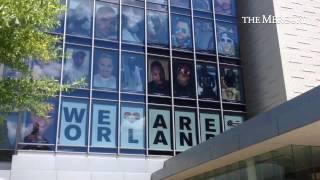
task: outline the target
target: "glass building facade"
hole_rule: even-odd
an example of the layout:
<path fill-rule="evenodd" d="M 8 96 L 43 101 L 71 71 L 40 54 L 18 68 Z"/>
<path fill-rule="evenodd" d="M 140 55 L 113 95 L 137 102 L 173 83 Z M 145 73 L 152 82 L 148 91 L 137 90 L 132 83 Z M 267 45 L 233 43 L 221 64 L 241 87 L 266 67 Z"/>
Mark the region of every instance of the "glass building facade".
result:
<path fill-rule="evenodd" d="M 62 37 L 61 45 L 63 57 L 59 62 L 55 61 L 44 64 L 36 60 L 29 61 L 35 79 L 47 76 L 57 79 L 61 84 L 71 84 L 80 80 L 85 81 L 79 87 L 66 92 L 60 92 L 51 102 L 54 108 L 49 113 L 47 119 L 42 119 L 28 113 L 12 114 L 7 118 L 3 133 L 9 135 L 2 138 L 3 149 L 13 149 L 62 151 L 93 153 L 161 155 L 174 155 L 200 143 L 242 123 L 245 119 L 246 108 L 244 98 L 237 26 L 236 7 L 235 0 L 143 0 L 68 0 L 64 3 L 67 7 L 66 13 L 60 16 L 61 26 L 49 33 Z M 3 74 L 8 77 L 18 76 L 18 73 L 12 71 L 8 68 L 4 68 Z M 36 130 L 40 131 L 40 136 L 33 135 Z"/>

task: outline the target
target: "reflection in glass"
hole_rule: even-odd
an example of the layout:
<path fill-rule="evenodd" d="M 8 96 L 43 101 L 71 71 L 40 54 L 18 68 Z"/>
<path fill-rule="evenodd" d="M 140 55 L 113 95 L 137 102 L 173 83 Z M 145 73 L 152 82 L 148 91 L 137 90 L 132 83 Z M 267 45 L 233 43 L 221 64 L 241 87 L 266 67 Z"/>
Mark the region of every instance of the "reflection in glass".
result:
<path fill-rule="evenodd" d="M 198 95 L 200 99 L 218 99 L 218 95 L 217 78 L 217 72 L 215 67 L 211 65 L 207 64 L 199 64 L 197 65 L 198 83 Z"/>
<path fill-rule="evenodd" d="M 108 4 L 103 4 L 97 3 L 96 8 L 95 35 L 96 38 L 104 39 L 109 40 L 117 40 L 118 38 L 118 19 L 117 21 L 118 15 L 118 8 L 116 5 Z"/>
<path fill-rule="evenodd" d="M 190 49 L 192 48 L 191 31 L 191 23 L 190 18 L 186 16 L 174 15 L 172 17 L 172 44 L 173 48 L 177 48 Z"/>
<path fill-rule="evenodd" d="M 163 45 L 168 45 L 168 17 L 167 13 L 158 12 L 154 11 L 148 11 L 148 44 Z"/>
<path fill-rule="evenodd" d="M 84 36 L 91 36 L 91 32 L 92 10 L 90 0 L 70 0 L 68 8 L 67 27 L 67 34 L 77 35 Z"/>
<path fill-rule="evenodd" d="M 84 78 L 86 82 L 84 86 L 87 87 L 89 82 L 88 81 L 89 79 L 88 74 L 89 76 L 90 58 L 90 51 L 83 48 L 67 48 L 66 53 L 67 56 L 65 62 L 63 74 L 64 74 L 63 78 L 63 82 L 67 84 L 70 84 L 83 78 Z"/>
<path fill-rule="evenodd" d="M 5 117 L 5 121 L 2 122 L 4 123 L 0 123 L 0 133 L 1 131 L 0 140 L 0 149 L 14 149 L 16 144 L 17 124 L 19 116 L 18 113 L 10 113 Z"/>
<path fill-rule="evenodd" d="M 144 149 L 145 145 L 144 132 L 145 132 L 144 125 L 145 127 L 144 120 L 144 106 L 142 105 L 123 105 L 121 108 L 121 139 L 121 148 L 136 149 Z"/>
<path fill-rule="evenodd" d="M 143 44 L 144 38 L 144 10 L 142 9 L 130 7 L 123 7 L 122 26 L 123 26 L 122 33 L 122 40 L 125 42 L 141 44 Z"/>
<path fill-rule="evenodd" d="M 221 80 L 222 96 L 223 100 L 230 101 L 240 101 L 242 100 L 241 93 L 241 88 L 242 88 L 240 80 L 240 74 L 239 69 L 235 68 L 227 67 L 222 67 L 221 70 Z"/>
<path fill-rule="evenodd" d="M 218 48 L 219 54 L 225 56 L 238 57 L 239 55 L 239 51 L 238 36 L 237 29 L 236 25 L 228 23 L 217 22 L 217 30 Z"/>
<path fill-rule="evenodd" d="M 171 5 L 173 6 L 186 8 L 190 8 L 190 0 L 171 0 Z"/>
<path fill-rule="evenodd" d="M 234 9 L 235 1 L 233 0 L 214 0 L 215 2 L 215 12 L 216 14 L 227 15 L 234 16 L 235 14 L 235 7 Z"/>
<path fill-rule="evenodd" d="M 102 51 L 95 51 L 95 57 L 94 62 L 95 68 L 94 66 L 93 86 L 95 88 L 116 90 L 117 88 L 117 81 L 116 77 L 118 76 L 118 67 L 116 59 L 117 61 L 118 55 L 117 57 L 117 52 L 107 51 L 108 52 Z"/>
<path fill-rule="evenodd" d="M 193 0 L 193 9 L 196 10 L 207 11 L 211 11 L 212 7 L 211 0 Z"/>
<path fill-rule="evenodd" d="M 214 46 L 214 37 L 213 26 L 212 21 L 195 18 L 195 36 L 196 46 L 196 50 L 202 52 L 202 51 L 207 52 L 214 52 L 215 47 Z"/>
<path fill-rule="evenodd" d="M 155 3 L 160 4 L 165 4 L 166 5 L 167 4 L 167 0 L 147 0 L 147 2 Z"/>
<path fill-rule="evenodd" d="M 46 63 L 42 61 L 37 60 L 33 60 L 32 62 L 31 60 L 31 67 L 32 75 L 34 79 L 40 79 L 46 77 L 55 79 L 59 80 L 60 79 L 61 69 L 61 64 L 57 62 L 53 61 L 49 61 Z"/>
<path fill-rule="evenodd" d="M 121 85 L 121 89 L 124 91 L 129 92 L 140 92 L 140 93 L 144 92 L 145 88 L 145 78 L 144 71 L 145 73 L 144 62 L 144 57 L 145 56 L 136 54 L 128 53 L 123 53 L 122 60 L 122 65 L 121 69 L 122 73 L 121 77 L 122 77 Z"/>
<path fill-rule="evenodd" d="M 149 77 L 148 90 L 148 94 L 161 95 L 165 95 L 169 96 L 170 95 L 170 91 L 169 72 L 169 63 L 166 61 L 160 61 L 156 59 L 149 59 Z"/>
<path fill-rule="evenodd" d="M 194 97 L 194 74 L 192 66 L 190 64 L 183 62 L 175 62 L 174 65 L 173 69 L 174 73 L 174 96 L 179 97 L 183 97 L 187 98 Z"/>

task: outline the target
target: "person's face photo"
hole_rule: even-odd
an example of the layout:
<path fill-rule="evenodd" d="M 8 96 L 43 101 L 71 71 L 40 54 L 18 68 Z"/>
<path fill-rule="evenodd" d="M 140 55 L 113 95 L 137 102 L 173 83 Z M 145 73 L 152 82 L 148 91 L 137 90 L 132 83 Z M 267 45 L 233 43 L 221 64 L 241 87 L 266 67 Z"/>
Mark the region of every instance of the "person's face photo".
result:
<path fill-rule="evenodd" d="M 191 73 L 189 67 L 185 65 L 183 66 L 179 66 L 177 72 L 177 81 L 180 86 L 187 86 L 189 83 Z"/>
<path fill-rule="evenodd" d="M 154 67 L 151 69 L 151 73 L 152 81 L 159 85 L 162 84 L 161 75 L 161 71 L 159 67 Z"/>
<path fill-rule="evenodd" d="M 113 67 L 113 63 L 111 57 L 107 56 L 103 57 L 102 56 L 99 60 L 98 66 L 98 70 L 100 75 L 105 78 L 110 78 L 112 75 Z"/>
<path fill-rule="evenodd" d="M 232 56 L 236 55 L 235 54 L 235 45 L 233 39 L 226 33 L 221 33 L 219 39 L 220 48 L 221 52 L 219 52 L 225 55 Z"/>
<path fill-rule="evenodd" d="M 81 51 L 76 51 L 78 52 L 73 53 L 72 57 L 74 66 L 79 68 L 80 67 L 84 64 L 85 59 L 86 55 L 85 52 Z"/>
<path fill-rule="evenodd" d="M 190 33 L 189 28 L 187 23 L 183 21 L 178 21 L 176 25 L 176 27 L 175 36 L 178 42 L 182 42 L 188 39 L 189 37 L 190 39 Z"/>
<path fill-rule="evenodd" d="M 111 7 L 107 6 L 103 6 L 99 8 L 96 15 L 96 36 L 102 38 L 112 39 L 116 39 L 116 23 L 115 19 L 117 15 L 116 11 Z"/>
<path fill-rule="evenodd" d="M 215 0 L 215 10 L 217 14 L 229 15 L 233 15 L 234 13 L 232 9 L 232 1 L 230 0 Z"/>

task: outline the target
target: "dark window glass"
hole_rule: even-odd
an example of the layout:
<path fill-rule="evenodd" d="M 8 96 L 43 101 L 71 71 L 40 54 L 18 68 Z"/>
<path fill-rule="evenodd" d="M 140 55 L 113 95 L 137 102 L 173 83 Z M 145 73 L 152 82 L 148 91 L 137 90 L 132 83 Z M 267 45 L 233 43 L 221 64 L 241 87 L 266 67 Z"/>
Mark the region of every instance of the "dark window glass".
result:
<path fill-rule="evenodd" d="M 234 24 L 229 23 L 217 22 L 217 29 L 218 49 L 219 55 L 233 57 L 239 57 L 239 44 L 238 39 L 237 26 Z"/>
<path fill-rule="evenodd" d="M 227 101 L 238 102 L 242 101 L 242 84 L 240 80 L 241 79 L 240 74 L 240 69 L 231 67 L 221 67 L 221 71 L 220 73 L 221 77 L 221 81 L 222 95 L 223 100 Z"/>
<path fill-rule="evenodd" d="M 1 131 L 0 140 L 0 149 L 3 150 L 15 149 L 16 140 L 17 128 L 17 124 L 19 116 L 19 114 L 17 113 L 10 113 L 9 115 L 5 116 L 5 121 L 2 122 L 4 123 L 0 123 L 0 133 Z"/>
<path fill-rule="evenodd" d="M 130 7 L 124 6 L 122 10 L 122 38 L 123 42 L 133 43 L 138 44 L 143 44 L 144 42 L 144 11 L 143 9 Z"/>
<path fill-rule="evenodd" d="M 25 113 L 25 115 L 23 119 L 21 133 L 21 140 L 29 145 L 23 145 L 23 149 L 47 150 L 53 150 L 54 145 L 35 145 L 37 144 L 32 145 L 32 143 L 43 144 L 55 144 L 56 136 L 56 131 L 57 113 L 58 105 L 57 101 L 52 104 L 52 108 L 48 113 L 46 118 L 41 118 L 33 114 L 27 113 Z"/>
<path fill-rule="evenodd" d="M 132 92 L 143 93 L 145 90 L 145 67 L 144 56 L 139 54 L 128 53 L 124 53 L 123 52 L 122 57 L 121 78 L 122 76 L 121 83 L 121 90 L 125 92 Z"/>
<path fill-rule="evenodd" d="M 92 14 L 92 4 L 90 0 L 70 0 L 68 6 L 68 10 L 67 15 L 68 13 L 67 22 L 67 34 L 77 35 L 82 36 L 90 36 L 91 34 Z"/>
<path fill-rule="evenodd" d="M 148 79 L 148 94 L 170 96 L 170 80 L 169 61 L 158 57 L 149 57 L 149 66 L 148 64 L 149 69 L 148 74 L 149 74 Z"/>
<path fill-rule="evenodd" d="M 155 3 L 160 4 L 165 4 L 166 5 L 168 3 L 167 0 L 147 0 L 147 2 Z"/>
<path fill-rule="evenodd" d="M 176 97 L 193 98 L 195 94 L 194 78 L 194 74 L 193 65 L 190 63 L 181 61 L 175 61 L 173 65 L 173 72 L 174 78 L 173 76 L 174 82 L 174 96 Z"/>
<path fill-rule="evenodd" d="M 60 80 L 61 72 L 61 63 L 56 61 L 49 61 L 46 63 L 42 61 L 37 60 L 33 60 L 32 62 L 31 60 L 31 67 L 32 75 L 34 79 L 40 79 L 45 77 L 52 78 L 58 80 Z"/>
<path fill-rule="evenodd" d="M 144 105 L 122 104 L 121 107 L 121 121 L 120 136 L 121 148 L 130 149 L 144 149 L 145 147 L 145 120 L 144 122 L 145 116 L 145 112 Z"/>
<path fill-rule="evenodd" d="M 96 17 L 95 24 L 95 37 L 100 39 L 111 40 L 118 40 L 118 31 L 119 13 L 118 9 L 119 9 L 117 5 L 102 3 L 97 2 L 96 7 L 96 14 L 95 19 Z"/>
<path fill-rule="evenodd" d="M 208 64 L 197 64 L 198 85 L 198 97 L 201 99 L 209 99 L 218 100 L 218 95 L 217 70 L 215 66 Z"/>
<path fill-rule="evenodd" d="M 235 8 L 236 10 L 235 5 L 235 0 L 214 0 L 215 4 L 215 13 L 218 14 L 225 15 L 234 16 L 236 15 Z"/>
<path fill-rule="evenodd" d="M 207 20 L 195 18 L 194 20 L 195 26 L 195 32 L 196 50 L 197 52 L 201 52 L 214 53 L 215 49 L 215 41 L 213 27 L 213 22 L 209 20 Z"/>
<path fill-rule="evenodd" d="M 243 116 L 235 115 L 224 115 L 224 119 L 225 131 L 226 131 L 233 128 L 238 126 L 243 123 L 244 119 Z"/>
<path fill-rule="evenodd" d="M 93 88 L 111 90 L 117 90 L 118 85 L 117 80 L 118 82 L 117 77 L 119 77 L 118 72 L 118 53 L 117 51 L 105 50 L 100 50 L 96 49 L 95 53 L 94 66 L 93 84 Z"/>
<path fill-rule="evenodd" d="M 64 61 L 63 82 L 67 84 L 70 84 L 81 79 L 85 79 L 85 83 L 81 86 L 84 87 L 88 87 L 90 82 L 89 80 L 90 62 L 91 56 L 90 49 L 88 48 L 78 47 L 74 46 L 70 46 L 66 48 L 66 60 Z"/>
<path fill-rule="evenodd" d="M 171 0 L 171 5 L 173 6 L 186 8 L 190 8 L 190 0 Z"/>
<path fill-rule="evenodd" d="M 154 11 L 148 11 L 148 44 L 153 45 L 161 45 L 168 46 L 169 37 L 168 30 L 168 17 L 167 13 L 160 12 Z"/>
<path fill-rule="evenodd" d="M 190 17 L 177 15 L 172 15 L 172 44 L 173 48 L 178 48 L 187 49 L 191 50 L 192 48 L 191 26 L 191 24 Z"/>
<path fill-rule="evenodd" d="M 208 11 L 212 11 L 212 1 L 210 0 L 193 0 L 193 9 L 195 10 Z"/>

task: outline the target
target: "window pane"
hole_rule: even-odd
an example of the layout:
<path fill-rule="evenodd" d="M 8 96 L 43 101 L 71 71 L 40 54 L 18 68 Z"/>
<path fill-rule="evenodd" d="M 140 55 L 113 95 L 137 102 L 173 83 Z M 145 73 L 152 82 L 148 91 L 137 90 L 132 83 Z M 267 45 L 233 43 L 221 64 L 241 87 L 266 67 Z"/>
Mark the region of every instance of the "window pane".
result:
<path fill-rule="evenodd" d="M 173 76 L 174 82 L 174 96 L 178 97 L 193 98 L 195 94 L 194 81 L 194 71 L 192 67 L 193 67 L 191 63 L 189 63 L 181 61 L 182 62 L 174 62 L 173 66 L 173 70 L 174 78 Z"/>
<path fill-rule="evenodd" d="M 155 45 L 168 45 L 168 17 L 167 13 L 158 12 L 154 11 L 148 11 L 148 44 Z"/>
<path fill-rule="evenodd" d="M 46 77 L 52 78 L 60 81 L 61 71 L 61 64 L 58 62 L 54 61 L 50 61 L 46 63 L 38 60 L 33 60 L 32 62 L 31 60 L 31 65 L 32 75 L 34 79 L 40 79 Z"/>
<path fill-rule="evenodd" d="M 144 42 L 144 11 L 143 9 L 130 7 L 124 6 L 122 10 L 123 10 L 122 17 L 122 27 L 123 25 L 122 32 L 122 40 L 125 42 L 140 44 L 143 44 Z"/>
<path fill-rule="evenodd" d="M 119 6 L 110 4 L 97 2 L 96 9 L 96 14 L 95 19 L 96 17 L 95 26 L 95 37 L 100 39 L 111 40 L 118 40 L 118 26 L 119 18 L 118 20 L 119 14 L 118 7 Z"/>
<path fill-rule="evenodd" d="M 149 73 L 148 80 L 148 94 L 161 95 L 171 96 L 170 95 L 170 83 L 169 79 L 170 75 L 169 70 L 169 61 L 162 59 L 158 57 L 149 57 L 149 70 L 148 75 Z"/>
<path fill-rule="evenodd" d="M 215 2 L 215 13 L 218 14 L 224 15 L 235 16 L 236 12 L 235 11 L 235 0 L 214 0 Z"/>
<path fill-rule="evenodd" d="M 197 139 L 196 120 L 196 114 L 194 111 L 186 110 L 178 110 L 176 111 L 175 112 L 175 126 L 176 132 L 175 130 L 176 138 L 176 147 L 177 151 L 184 151 L 191 147 L 196 145 L 197 143 Z"/>
<path fill-rule="evenodd" d="M 201 52 L 214 53 L 215 49 L 215 40 L 214 36 L 213 25 L 212 21 L 195 18 L 195 35 L 196 47 L 196 51 Z"/>
<path fill-rule="evenodd" d="M 218 50 L 220 55 L 234 57 L 239 57 L 239 46 L 238 37 L 237 26 L 234 24 L 229 23 L 217 22 L 217 28 Z"/>
<path fill-rule="evenodd" d="M 212 112 L 201 112 L 200 115 L 201 133 L 201 138 L 202 142 L 203 142 L 220 134 L 220 117 L 218 113 Z"/>
<path fill-rule="evenodd" d="M 189 17 L 185 16 L 176 15 L 172 15 L 172 44 L 173 48 L 192 49 L 191 26 L 191 22 Z"/>
<path fill-rule="evenodd" d="M 83 78 L 85 79 L 85 83 L 82 87 L 89 87 L 89 79 L 90 61 L 91 57 L 89 48 L 75 47 L 67 47 L 66 50 L 66 59 L 64 62 L 63 82 L 69 84 L 70 84 Z"/>
<path fill-rule="evenodd" d="M 60 133 L 59 138 L 60 136 L 59 143 L 61 145 L 83 146 L 87 145 L 87 131 L 88 109 L 88 105 L 87 101 L 81 100 L 63 99 L 61 105 L 61 118 Z"/>
<path fill-rule="evenodd" d="M 147 0 L 147 2 L 158 3 L 159 4 L 163 4 L 167 5 L 167 0 Z"/>
<path fill-rule="evenodd" d="M 100 50 L 96 49 L 95 54 L 94 65 L 93 86 L 95 88 L 100 89 L 113 90 L 117 90 L 118 85 L 117 81 L 118 73 L 118 53 L 117 51 L 105 50 Z"/>
<path fill-rule="evenodd" d="M 121 136 L 121 148 L 134 149 L 144 149 L 145 145 L 145 131 L 144 126 L 145 128 L 144 115 L 144 105 L 137 105 L 123 104 L 121 108 L 121 132 L 120 130 Z"/>
<path fill-rule="evenodd" d="M 233 128 L 238 126 L 243 123 L 244 119 L 242 116 L 236 115 L 224 115 L 224 117 L 225 131 L 226 131 Z"/>
<path fill-rule="evenodd" d="M 218 100 L 217 72 L 217 70 L 215 66 L 208 64 L 199 64 L 197 65 L 198 83 L 198 97 L 201 99 L 209 99 Z"/>
<path fill-rule="evenodd" d="M 186 8 L 190 8 L 190 0 L 171 0 L 171 5 L 174 6 Z"/>
<path fill-rule="evenodd" d="M 134 92 L 143 93 L 145 90 L 145 71 L 144 56 L 139 54 L 127 53 L 123 53 L 122 58 L 122 65 L 121 69 L 122 75 L 121 86 L 121 90 L 125 92 Z"/>
<path fill-rule="evenodd" d="M 240 80 L 240 72 L 238 68 L 224 67 L 222 67 L 221 70 L 221 80 L 222 96 L 223 100 L 228 101 L 233 101 L 237 102 L 242 101 L 242 84 Z"/>
<path fill-rule="evenodd" d="M 90 36 L 91 34 L 92 14 L 91 0 L 70 0 L 69 3 L 68 7 L 67 28 L 67 34 L 77 35 L 84 36 Z"/>
<path fill-rule="evenodd" d="M 212 9 L 212 1 L 210 0 L 193 0 L 193 9 L 196 10 L 207 11 L 211 11 Z"/>

